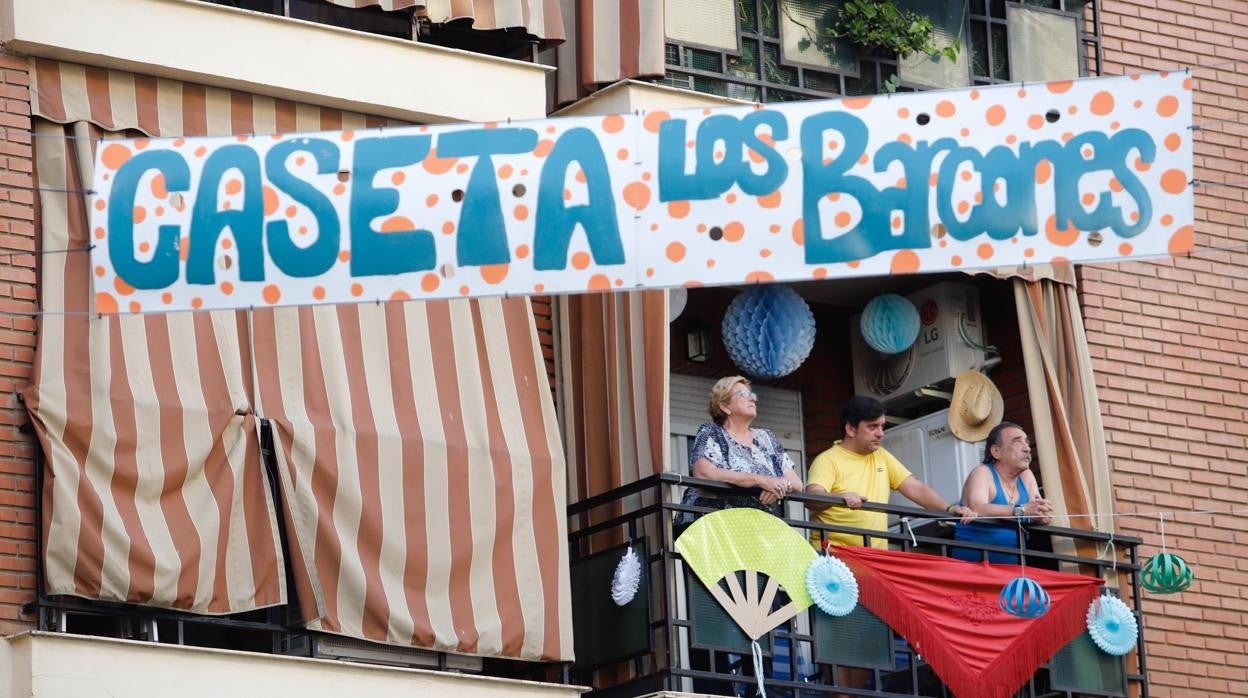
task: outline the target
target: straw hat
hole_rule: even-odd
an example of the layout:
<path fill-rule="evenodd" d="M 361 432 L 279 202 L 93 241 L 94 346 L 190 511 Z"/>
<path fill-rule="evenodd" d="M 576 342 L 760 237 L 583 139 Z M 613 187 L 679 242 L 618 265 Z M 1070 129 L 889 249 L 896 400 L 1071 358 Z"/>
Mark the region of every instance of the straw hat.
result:
<path fill-rule="evenodd" d="M 989 377 L 976 370 L 964 370 L 956 378 L 949 413 L 949 427 L 956 437 L 966 442 L 978 442 L 984 440 L 993 427 L 1002 421 L 1004 408 L 1003 399 L 998 389 Z"/>

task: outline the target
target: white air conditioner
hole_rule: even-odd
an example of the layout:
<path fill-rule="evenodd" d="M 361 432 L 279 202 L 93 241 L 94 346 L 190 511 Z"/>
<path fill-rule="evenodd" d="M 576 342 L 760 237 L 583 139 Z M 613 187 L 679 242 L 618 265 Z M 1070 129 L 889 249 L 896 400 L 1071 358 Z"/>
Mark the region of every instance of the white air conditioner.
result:
<path fill-rule="evenodd" d="M 892 355 L 883 355 L 868 346 L 861 336 L 860 315 L 853 316 L 850 323 L 851 347 L 855 393 L 885 401 L 911 395 L 916 390 L 948 379 L 965 369 L 983 366 L 985 359 L 983 349 L 983 327 L 980 312 L 978 291 L 974 286 L 950 282 L 943 282 L 907 296 L 919 311 L 921 322 L 919 337 L 907 351 Z"/>
<path fill-rule="evenodd" d="M 948 502 L 960 501 L 962 487 L 969 473 L 981 462 L 984 448 L 983 442 L 967 443 L 955 437 L 948 426 L 948 408 L 885 430 L 882 445 L 918 478 L 930 486 Z M 916 505 L 895 491 L 890 496 L 890 504 L 909 506 Z M 890 517 L 891 526 L 896 517 Z"/>

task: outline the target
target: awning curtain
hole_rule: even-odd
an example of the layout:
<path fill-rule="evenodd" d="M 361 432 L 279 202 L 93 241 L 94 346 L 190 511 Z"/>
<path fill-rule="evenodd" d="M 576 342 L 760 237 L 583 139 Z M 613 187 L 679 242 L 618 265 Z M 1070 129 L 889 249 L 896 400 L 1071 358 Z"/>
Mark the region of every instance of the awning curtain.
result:
<path fill-rule="evenodd" d="M 435 22 L 469 21 L 474 29 L 486 30 L 503 29 L 522 29 L 528 34 L 546 42 L 559 42 L 565 38 L 564 26 L 560 8 L 560 0 L 322 0 L 327 3 L 350 8 L 376 7 L 385 11 L 413 10 Z"/>
<path fill-rule="evenodd" d="M 85 248 L 99 236 L 86 228 L 93 153 L 101 137 L 230 135 L 368 127 L 384 120 L 265 97 L 37 59 L 31 73 L 41 220 L 40 337 L 33 382 L 24 394 L 45 453 L 44 531 L 47 592 L 210 613 L 231 613 L 285 602 L 284 565 L 271 486 L 260 461 L 258 423 L 268 417 L 274 428 L 282 509 L 301 610 L 308 627 L 378 641 L 482 655 L 568 661 L 572 653 L 566 546 L 564 459 L 532 313 L 527 299 L 391 303 L 277 310 L 99 316 L 92 313 L 92 274 Z"/>
<path fill-rule="evenodd" d="M 571 28 L 566 41 L 557 47 L 557 103 L 568 103 L 591 92 L 599 86 L 611 84 L 627 78 L 662 77 L 665 71 L 665 45 L 664 0 L 620 0 L 616 1 L 562 0 L 564 25 Z"/>

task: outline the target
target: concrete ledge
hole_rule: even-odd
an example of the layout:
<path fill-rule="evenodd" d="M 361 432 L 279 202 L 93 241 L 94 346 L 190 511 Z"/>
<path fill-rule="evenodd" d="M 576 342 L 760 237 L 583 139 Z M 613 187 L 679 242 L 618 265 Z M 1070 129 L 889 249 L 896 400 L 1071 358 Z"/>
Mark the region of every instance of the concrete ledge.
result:
<path fill-rule="evenodd" d="M 476 121 L 545 118 L 547 67 L 190 0 L 55 0 L 55 12 L 50 9 L 48 0 L 0 0 L 0 41 L 13 52 L 205 84 L 415 122 Z"/>
<path fill-rule="evenodd" d="M 222 696 L 298 696 L 302 698 L 340 698 L 344 696 L 368 696 L 372 698 L 401 698 L 452 695 L 458 698 L 575 698 L 586 688 L 425 670 L 374 666 L 346 662 L 181 646 L 56 633 L 28 632 L 0 640 L 0 698 L 113 698 L 176 695 L 180 698 L 218 698 Z"/>

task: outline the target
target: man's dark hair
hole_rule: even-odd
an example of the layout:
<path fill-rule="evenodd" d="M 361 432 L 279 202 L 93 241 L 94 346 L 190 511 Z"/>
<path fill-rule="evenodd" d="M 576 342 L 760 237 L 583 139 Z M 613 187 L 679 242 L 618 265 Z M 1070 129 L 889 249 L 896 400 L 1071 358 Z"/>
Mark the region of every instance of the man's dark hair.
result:
<path fill-rule="evenodd" d="M 996 459 L 991 452 L 992 445 L 1005 446 L 1002 442 L 1002 433 L 1008 428 L 1016 428 L 1026 432 L 1018 424 L 1008 421 L 1003 421 L 991 429 L 986 439 L 983 463 L 989 465 L 995 463 Z"/>
<path fill-rule="evenodd" d="M 886 414 L 886 406 L 880 401 L 871 397 L 861 396 L 854 396 L 845 403 L 841 413 L 841 424 L 843 433 L 846 426 L 851 424 L 857 427 L 862 421 L 873 421 Z"/>

